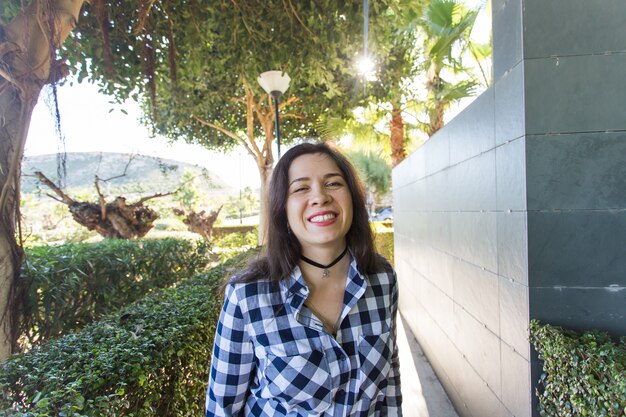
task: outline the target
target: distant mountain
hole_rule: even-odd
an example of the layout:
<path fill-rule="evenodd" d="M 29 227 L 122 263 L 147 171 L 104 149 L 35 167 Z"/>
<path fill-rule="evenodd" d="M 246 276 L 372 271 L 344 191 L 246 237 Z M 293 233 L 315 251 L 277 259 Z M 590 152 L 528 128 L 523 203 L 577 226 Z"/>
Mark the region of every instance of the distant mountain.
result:
<path fill-rule="evenodd" d="M 86 190 L 95 192 L 94 184 L 95 174 L 102 180 L 123 174 L 127 165 L 126 174 L 122 177 L 110 180 L 107 185 L 109 194 L 120 191 L 128 193 L 138 193 L 147 194 L 173 191 L 180 186 L 184 173 L 188 171 L 194 174 L 198 178 L 197 185 L 201 190 L 209 194 L 223 193 L 230 194 L 234 190 L 205 168 L 184 162 L 141 155 L 133 155 L 118 153 L 100 153 L 86 152 L 84 153 L 67 153 L 66 162 L 67 173 L 66 178 L 65 190 Z M 21 188 L 23 193 L 32 193 L 39 187 L 38 180 L 32 175 L 36 171 L 40 171 L 58 185 L 57 166 L 57 154 L 47 155 L 24 157 L 22 165 L 22 173 Z"/>

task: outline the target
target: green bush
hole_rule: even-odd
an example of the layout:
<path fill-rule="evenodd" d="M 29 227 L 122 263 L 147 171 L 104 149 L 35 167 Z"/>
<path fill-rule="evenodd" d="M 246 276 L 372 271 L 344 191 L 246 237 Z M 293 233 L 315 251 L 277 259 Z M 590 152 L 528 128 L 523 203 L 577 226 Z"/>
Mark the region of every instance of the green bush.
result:
<path fill-rule="evenodd" d="M 258 246 L 258 234 L 256 230 L 249 230 L 251 231 L 233 232 L 226 234 L 221 234 L 218 238 L 214 239 L 213 244 L 214 248 L 241 250 L 246 250 Z"/>
<path fill-rule="evenodd" d="M 393 229 L 390 229 L 390 231 L 379 231 L 375 233 L 375 244 L 378 252 L 386 258 L 387 258 L 392 265 L 394 264 L 394 236 Z"/>
<path fill-rule="evenodd" d="M 213 238 L 217 239 L 229 234 L 236 233 L 247 233 L 249 232 L 258 233 L 258 225 L 234 225 L 232 226 L 215 226 L 213 229 Z"/>
<path fill-rule="evenodd" d="M 0 366 L 0 416 L 42 417 L 47 416 L 136 416 L 202 416 L 213 339 L 222 301 L 220 291 L 224 278 L 231 273 L 229 268 L 241 268 L 248 255 L 244 254 L 205 273 L 181 282 L 177 287 L 157 291 L 123 309 L 119 313 L 87 326 L 79 333 L 74 333 L 48 342 L 26 353 L 13 356 Z"/>
<path fill-rule="evenodd" d="M 204 269 L 209 263 L 206 243 L 175 239 L 145 239 L 139 241 L 117 240 L 105 240 L 95 243 L 82 243 L 28 248 L 26 259 L 22 268 L 23 306 L 20 319 L 20 327 L 23 332 L 20 342 L 25 347 L 75 330 L 142 297 L 154 289 L 165 288 Z"/>
<path fill-rule="evenodd" d="M 533 321 L 530 326 L 531 334 L 530 339 L 543 363 L 543 371 L 540 378 L 537 394 L 539 401 L 539 411 L 541 416 L 559 416 L 563 417 L 576 416 L 626 416 L 626 337 L 622 337 L 616 344 L 607 333 L 594 330 L 580 335 L 573 331 Z"/>

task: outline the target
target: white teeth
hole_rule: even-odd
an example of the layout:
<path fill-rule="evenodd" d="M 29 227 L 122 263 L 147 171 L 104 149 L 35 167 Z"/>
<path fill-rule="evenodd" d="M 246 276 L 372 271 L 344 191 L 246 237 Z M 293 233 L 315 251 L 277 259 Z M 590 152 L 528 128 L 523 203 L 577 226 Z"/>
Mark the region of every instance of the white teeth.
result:
<path fill-rule="evenodd" d="M 323 215 L 319 215 L 311 218 L 310 221 L 313 222 L 323 222 L 336 218 L 336 215 L 334 214 L 325 214 Z"/>

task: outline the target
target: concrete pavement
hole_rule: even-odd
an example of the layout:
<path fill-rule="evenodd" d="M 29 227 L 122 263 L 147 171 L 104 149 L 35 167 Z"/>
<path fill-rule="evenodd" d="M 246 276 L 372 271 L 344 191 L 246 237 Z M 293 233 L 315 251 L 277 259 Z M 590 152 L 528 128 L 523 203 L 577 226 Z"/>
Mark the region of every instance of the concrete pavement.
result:
<path fill-rule="evenodd" d="M 401 380 L 403 397 L 403 417 L 459 417 L 448 397 L 411 331 L 402 319 L 401 314 L 398 313 L 399 322 L 397 336 L 400 359 Z"/>

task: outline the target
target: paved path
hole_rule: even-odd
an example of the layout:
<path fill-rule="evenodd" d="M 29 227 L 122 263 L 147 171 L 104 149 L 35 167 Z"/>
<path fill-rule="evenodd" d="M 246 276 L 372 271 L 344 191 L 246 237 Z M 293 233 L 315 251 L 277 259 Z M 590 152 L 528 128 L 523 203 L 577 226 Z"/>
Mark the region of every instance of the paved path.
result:
<path fill-rule="evenodd" d="M 447 395 L 443 389 L 410 329 L 403 321 L 401 315 L 397 314 L 400 319 L 397 336 L 400 358 L 402 391 L 403 395 L 403 417 L 458 417 Z"/>

